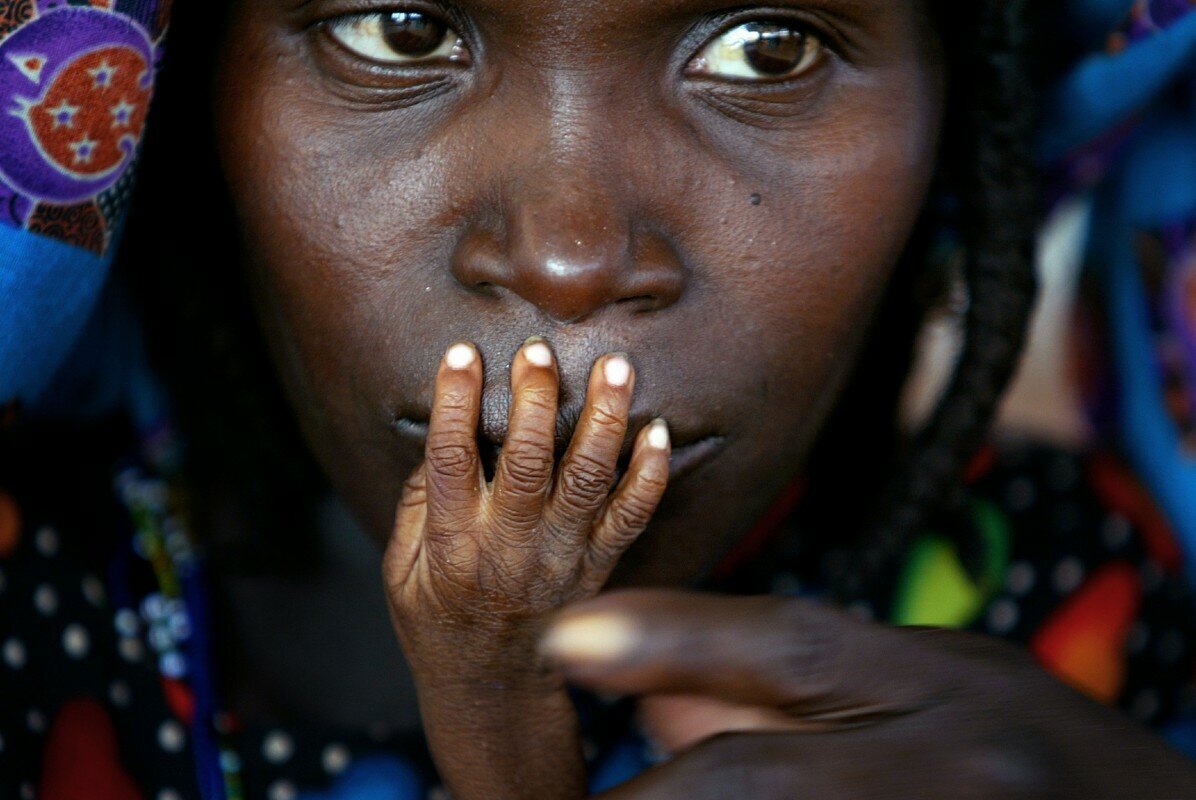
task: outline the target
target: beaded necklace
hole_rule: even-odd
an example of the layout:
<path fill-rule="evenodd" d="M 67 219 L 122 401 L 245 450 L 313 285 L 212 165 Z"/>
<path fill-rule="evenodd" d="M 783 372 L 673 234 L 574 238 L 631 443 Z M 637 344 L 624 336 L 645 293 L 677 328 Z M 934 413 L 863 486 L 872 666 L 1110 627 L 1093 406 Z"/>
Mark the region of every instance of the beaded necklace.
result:
<path fill-rule="evenodd" d="M 189 728 L 200 795 L 204 800 L 244 800 L 239 758 L 227 739 L 232 729 L 232 716 L 220 712 L 213 667 L 208 600 L 201 561 L 193 545 L 185 495 L 177 482 L 153 475 L 141 465 L 128 465 L 118 472 L 114 485 L 133 527 L 132 546 L 119 570 L 126 580 L 115 584 L 123 590 L 114 599 L 116 628 L 124 634 L 133 635 L 144 621 L 147 641 L 157 657 L 157 666 L 167 701 L 172 710 Z M 130 557 L 138 557 L 150 565 L 157 588 L 137 604 L 127 580 L 131 569 Z M 176 458 L 164 458 L 157 463 L 178 463 Z"/>

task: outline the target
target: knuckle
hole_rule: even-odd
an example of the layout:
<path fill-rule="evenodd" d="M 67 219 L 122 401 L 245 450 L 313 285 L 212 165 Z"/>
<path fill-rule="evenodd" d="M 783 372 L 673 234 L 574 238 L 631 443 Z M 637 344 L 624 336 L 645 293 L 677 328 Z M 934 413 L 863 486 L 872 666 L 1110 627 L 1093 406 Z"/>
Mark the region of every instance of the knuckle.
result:
<path fill-rule="evenodd" d="M 465 478 L 472 472 L 474 465 L 474 457 L 470 449 L 462 444 L 452 443 L 429 442 L 426 453 L 426 458 L 430 471 L 434 474 L 449 478 Z"/>
<path fill-rule="evenodd" d="M 565 468 L 561 477 L 562 486 L 566 496 L 580 499 L 587 507 L 591 505 L 594 499 L 602 497 L 609 492 L 613 476 L 613 468 L 582 453 L 576 453 Z"/>
<path fill-rule="evenodd" d="M 628 495 L 610 507 L 609 516 L 611 524 L 615 531 L 622 535 L 635 534 L 643 530 L 649 523 L 655 510 L 655 503 L 636 495 Z"/>
<path fill-rule="evenodd" d="M 516 493 L 525 494 L 539 493 L 551 472 L 553 461 L 551 453 L 530 442 L 514 442 L 508 444 L 503 453 L 503 468 L 508 488 Z"/>

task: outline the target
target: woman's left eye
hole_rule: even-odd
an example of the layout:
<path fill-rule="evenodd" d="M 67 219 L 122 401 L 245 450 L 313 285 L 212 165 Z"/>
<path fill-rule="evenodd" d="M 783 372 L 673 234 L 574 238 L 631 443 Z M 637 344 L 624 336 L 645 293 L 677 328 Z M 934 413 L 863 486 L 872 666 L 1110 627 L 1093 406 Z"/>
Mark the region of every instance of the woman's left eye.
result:
<path fill-rule="evenodd" d="M 328 31 L 333 38 L 351 52 L 363 58 L 388 65 L 422 63 L 445 60 L 459 63 L 468 59 L 463 39 L 445 22 L 431 15 L 414 11 L 380 12 L 340 18 L 328 23 Z"/>
<path fill-rule="evenodd" d="M 817 35 L 794 24 L 777 21 L 755 21 L 739 25 L 721 34 L 703 48 L 687 69 L 690 74 L 705 75 L 724 78 L 764 80 L 795 77 L 807 71 L 817 63 L 824 49 L 823 42 Z"/>

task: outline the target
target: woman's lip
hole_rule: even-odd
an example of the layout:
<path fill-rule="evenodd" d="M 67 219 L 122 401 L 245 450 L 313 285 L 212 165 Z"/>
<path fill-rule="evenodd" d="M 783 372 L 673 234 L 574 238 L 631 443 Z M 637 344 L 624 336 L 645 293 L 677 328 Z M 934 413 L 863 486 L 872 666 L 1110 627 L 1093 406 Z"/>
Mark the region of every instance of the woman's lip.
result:
<path fill-rule="evenodd" d="M 684 444 L 674 444 L 670 457 L 670 480 L 674 480 L 689 474 L 718 453 L 725 442 L 725 437 L 720 435 L 706 435 Z M 429 423 L 407 417 L 399 417 L 394 420 L 393 428 L 402 437 L 420 445 L 426 440 Z M 620 479 L 624 470 L 619 469 Z"/>

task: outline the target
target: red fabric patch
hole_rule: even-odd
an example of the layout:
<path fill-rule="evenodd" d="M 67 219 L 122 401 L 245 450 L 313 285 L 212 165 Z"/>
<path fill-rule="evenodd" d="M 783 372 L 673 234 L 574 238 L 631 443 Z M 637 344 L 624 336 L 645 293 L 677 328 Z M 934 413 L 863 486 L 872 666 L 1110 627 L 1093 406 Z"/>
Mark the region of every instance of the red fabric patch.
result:
<path fill-rule="evenodd" d="M 1142 594 L 1141 579 L 1136 569 L 1127 562 L 1113 562 L 1097 570 L 1082 587 L 1065 602 L 1034 635 L 1031 646 L 1040 663 L 1057 677 L 1093 698 L 1109 704 L 1115 702 L 1123 687 L 1127 668 L 1125 640 L 1140 609 Z"/>
<path fill-rule="evenodd" d="M 43 755 L 43 770 L 38 796 L 44 800 L 142 800 L 143 796 L 119 762 L 116 732 L 109 715 L 100 704 L 91 698 L 78 698 L 65 703 L 58 713 L 49 732 Z"/>
<path fill-rule="evenodd" d="M 129 47 L 118 46 L 99 49 L 76 59 L 60 72 L 42 101 L 30 109 L 29 120 L 39 145 L 48 157 L 59 167 L 70 174 L 92 177 L 107 174 L 124 163 L 140 139 L 148 109 L 151 93 L 147 79 L 149 66 L 141 54 Z"/>
<path fill-rule="evenodd" d="M 1098 454 L 1089 463 L 1089 475 L 1091 484 L 1109 510 L 1125 516 L 1136 528 L 1150 557 L 1170 574 L 1177 574 L 1183 565 L 1183 554 L 1169 523 L 1158 508 L 1149 493 L 1126 468 L 1110 456 Z"/>

